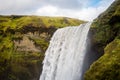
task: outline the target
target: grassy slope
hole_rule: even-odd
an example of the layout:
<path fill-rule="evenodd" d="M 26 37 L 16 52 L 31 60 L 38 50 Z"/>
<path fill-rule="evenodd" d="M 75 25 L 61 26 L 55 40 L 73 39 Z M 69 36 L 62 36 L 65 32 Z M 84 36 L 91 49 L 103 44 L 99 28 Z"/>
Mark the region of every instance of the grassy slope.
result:
<path fill-rule="evenodd" d="M 118 0 L 116 0 L 109 8 L 96 19 L 91 28 L 91 29 L 96 30 L 94 34 L 93 39 L 94 45 L 98 46 L 98 49 L 97 47 L 99 54 L 101 50 L 104 50 L 104 55 L 99 59 L 91 65 L 90 69 L 86 72 L 85 76 L 85 80 L 119 80 L 120 78 L 120 14 L 119 16 L 120 12 L 120 1 Z"/>
<path fill-rule="evenodd" d="M 33 78 L 39 78 L 40 73 L 40 69 L 42 66 L 42 61 L 44 57 L 44 52 L 48 46 L 50 38 L 56 29 L 59 28 L 67 26 L 72 26 L 79 25 L 85 21 L 83 21 L 79 20 L 70 18 L 62 17 L 52 17 L 34 16 L 0 16 L 0 80 L 33 80 Z M 23 36 L 26 36 L 24 35 L 30 32 L 34 34 L 36 32 L 40 34 L 45 33 L 46 33 L 45 38 L 41 37 L 42 36 L 37 36 L 38 38 L 35 36 L 31 37 L 32 36 L 27 36 L 28 38 L 34 42 L 34 44 L 40 47 L 41 47 L 42 51 L 40 54 L 40 52 L 22 51 L 17 51 L 14 46 L 15 46 L 14 41 L 18 41 L 22 40 Z"/>
<path fill-rule="evenodd" d="M 4 31 L 9 27 L 11 29 L 19 29 L 25 26 L 30 25 L 34 26 L 35 27 L 46 27 L 47 28 L 53 26 L 57 28 L 68 26 L 72 26 L 81 24 L 83 21 L 82 21 L 75 19 L 64 17 L 51 17 L 37 16 L 16 16 L 12 15 L 14 16 L 0 16 L 0 27 L 1 25 L 0 30 L 4 30 Z"/>

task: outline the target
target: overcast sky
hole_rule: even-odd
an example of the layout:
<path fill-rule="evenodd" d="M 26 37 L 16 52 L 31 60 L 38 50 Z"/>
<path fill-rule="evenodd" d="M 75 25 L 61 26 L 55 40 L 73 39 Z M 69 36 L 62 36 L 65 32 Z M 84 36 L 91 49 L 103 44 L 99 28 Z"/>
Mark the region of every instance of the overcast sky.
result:
<path fill-rule="evenodd" d="M 78 19 L 90 21 L 97 17 L 100 13 L 107 9 L 114 0 L 0 0 L 0 15 L 31 15 L 48 16 L 62 16 L 74 18 L 78 18 Z"/>

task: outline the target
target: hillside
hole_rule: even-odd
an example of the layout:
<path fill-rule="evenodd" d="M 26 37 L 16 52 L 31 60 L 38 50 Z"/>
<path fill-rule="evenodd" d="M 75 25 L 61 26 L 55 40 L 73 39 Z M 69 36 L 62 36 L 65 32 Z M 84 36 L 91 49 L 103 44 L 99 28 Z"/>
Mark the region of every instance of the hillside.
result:
<path fill-rule="evenodd" d="M 103 13 L 96 19 L 95 18 L 94 22 L 91 27 L 91 31 L 93 32 L 92 41 L 92 42 L 94 46 L 94 47 L 98 53 L 99 54 L 103 54 L 100 58 L 91 65 L 90 69 L 86 72 L 85 76 L 85 80 L 119 80 L 120 78 L 120 0 L 115 0 L 115 2 Z"/>
<path fill-rule="evenodd" d="M 62 28 L 62 27 L 79 25 L 85 21 L 64 17 L 53 17 L 35 16 L 27 16 L 13 15 L 11 16 L 0 16 L 0 80 L 38 80 L 42 67 L 42 63 L 44 56 L 45 51 L 47 48 L 49 44 L 49 41 L 52 35 L 56 30 L 58 28 Z"/>

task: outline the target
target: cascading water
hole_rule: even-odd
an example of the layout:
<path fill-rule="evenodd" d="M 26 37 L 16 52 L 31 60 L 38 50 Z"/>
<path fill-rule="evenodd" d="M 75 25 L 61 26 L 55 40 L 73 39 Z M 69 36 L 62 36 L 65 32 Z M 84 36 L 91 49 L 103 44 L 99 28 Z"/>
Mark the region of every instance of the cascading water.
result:
<path fill-rule="evenodd" d="M 42 75 L 41 73 L 40 80 L 81 80 L 82 71 L 82 67 L 84 58 L 86 51 L 86 42 L 87 36 L 91 23 L 86 23 L 84 24 L 83 24 L 77 27 L 69 27 L 58 29 L 54 34 L 50 42 L 50 44 L 45 54 L 45 58 L 43 62 L 44 63 L 43 68 Z"/>

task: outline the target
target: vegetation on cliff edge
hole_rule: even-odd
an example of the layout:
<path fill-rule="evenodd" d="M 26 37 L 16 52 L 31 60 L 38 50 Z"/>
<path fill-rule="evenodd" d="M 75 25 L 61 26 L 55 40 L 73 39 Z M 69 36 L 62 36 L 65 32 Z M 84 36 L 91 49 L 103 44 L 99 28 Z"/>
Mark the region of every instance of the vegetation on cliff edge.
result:
<path fill-rule="evenodd" d="M 115 0 L 115 2 L 103 13 L 96 19 L 95 18 L 95 22 L 93 23 L 91 28 L 93 31 L 94 32 L 92 42 L 93 40 L 93 45 L 98 47 L 95 49 L 99 52 L 97 53 L 104 53 L 103 56 L 102 56 L 90 66 L 90 69 L 86 72 L 85 76 L 85 80 L 119 80 L 120 78 L 120 0 Z"/>
<path fill-rule="evenodd" d="M 53 17 L 35 16 L 25 16 L 13 15 L 11 16 L 0 16 L 0 80 L 38 80 L 42 67 L 42 62 L 44 57 L 44 53 L 48 46 L 50 38 L 56 29 L 59 28 L 67 26 L 72 26 L 79 25 L 85 21 L 64 17 Z M 29 46 L 31 46 L 32 45 L 35 49 L 36 50 L 32 49 L 32 51 Z M 29 41 L 29 43 L 25 42 L 28 41 Z M 30 45 L 27 45 L 28 44 Z"/>

